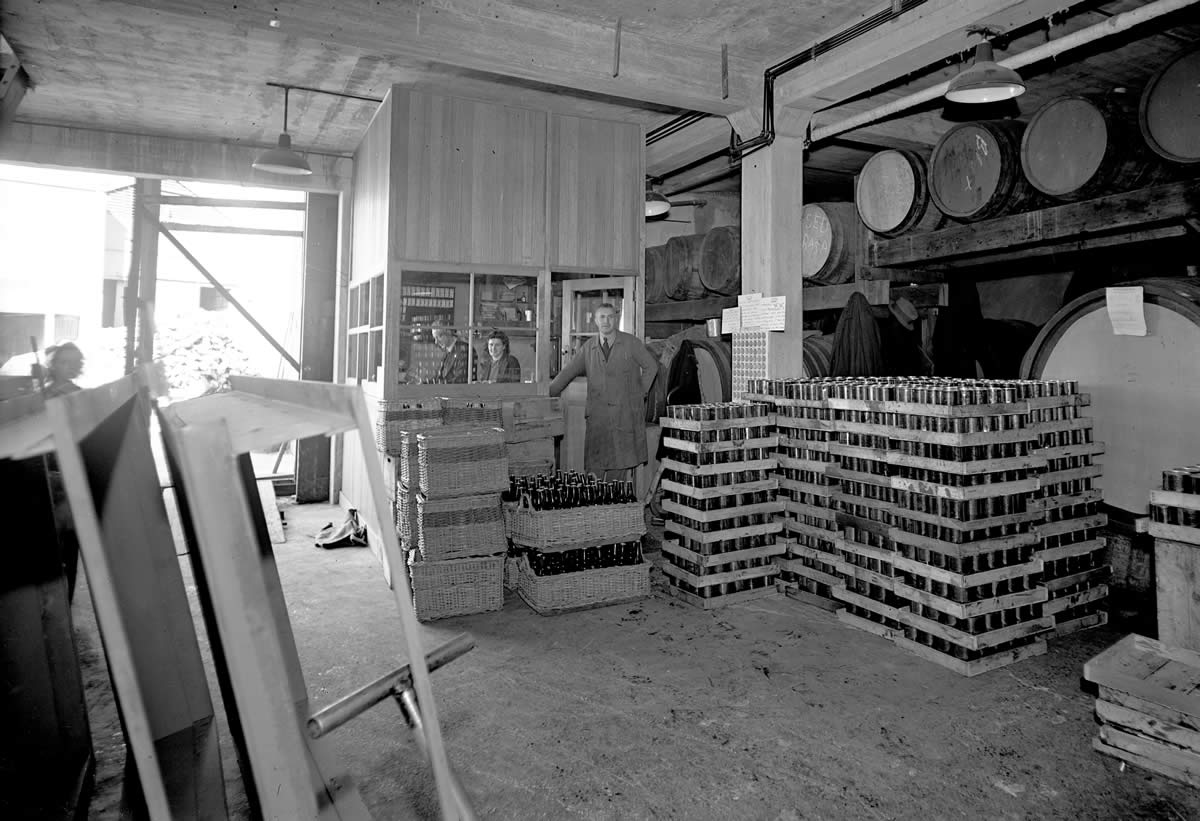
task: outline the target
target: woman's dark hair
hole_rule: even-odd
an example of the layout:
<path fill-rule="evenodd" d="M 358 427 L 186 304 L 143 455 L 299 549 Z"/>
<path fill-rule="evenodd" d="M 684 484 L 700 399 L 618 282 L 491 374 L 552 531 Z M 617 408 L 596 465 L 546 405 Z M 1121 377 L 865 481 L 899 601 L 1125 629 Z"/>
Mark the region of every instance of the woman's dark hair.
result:
<path fill-rule="evenodd" d="M 48 364 L 53 362 L 58 355 L 65 353 L 73 353 L 78 354 L 82 359 L 83 355 L 79 347 L 72 342 L 65 342 L 63 343 L 49 346 L 45 350 Z"/>
<path fill-rule="evenodd" d="M 493 339 L 497 339 L 502 342 L 504 349 L 504 355 L 506 356 L 510 354 L 510 349 L 509 340 L 507 336 L 504 332 L 497 329 L 494 329 L 487 338 L 487 342 Z"/>

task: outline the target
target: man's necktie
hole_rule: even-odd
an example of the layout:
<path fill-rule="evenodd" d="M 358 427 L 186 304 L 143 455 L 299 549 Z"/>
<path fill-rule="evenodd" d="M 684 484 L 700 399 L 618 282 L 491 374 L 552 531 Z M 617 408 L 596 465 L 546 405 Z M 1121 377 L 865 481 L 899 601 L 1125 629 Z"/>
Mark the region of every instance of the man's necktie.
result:
<path fill-rule="evenodd" d="M 602 338 L 601 343 L 601 348 L 605 359 L 607 360 L 609 357 L 611 349 L 611 346 L 608 341 Z"/>

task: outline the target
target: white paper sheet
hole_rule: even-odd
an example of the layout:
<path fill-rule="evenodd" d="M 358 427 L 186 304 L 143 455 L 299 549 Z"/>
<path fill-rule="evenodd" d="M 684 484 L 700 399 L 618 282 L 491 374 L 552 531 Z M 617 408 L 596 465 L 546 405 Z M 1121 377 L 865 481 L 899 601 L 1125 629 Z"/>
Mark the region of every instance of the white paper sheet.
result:
<path fill-rule="evenodd" d="M 722 310 L 722 334 L 735 333 L 741 331 L 742 327 L 741 322 L 741 309 L 736 307 L 731 308 L 726 308 Z"/>
<path fill-rule="evenodd" d="M 1143 289 L 1140 285 L 1139 286 L 1113 287 L 1106 288 L 1107 309 L 1114 335 L 1122 335 L 1146 336 L 1146 328 L 1143 304 Z"/>

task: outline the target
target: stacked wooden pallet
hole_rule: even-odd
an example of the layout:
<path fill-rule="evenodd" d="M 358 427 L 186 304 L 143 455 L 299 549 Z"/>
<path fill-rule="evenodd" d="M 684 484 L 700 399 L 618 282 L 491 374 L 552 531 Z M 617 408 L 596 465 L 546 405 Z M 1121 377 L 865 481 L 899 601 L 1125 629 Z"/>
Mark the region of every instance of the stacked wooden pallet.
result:
<path fill-rule="evenodd" d="M 1200 570 L 1200 464 L 1184 468 L 1173 469 L 1163 472 L 1163 489 L 1151 491 L 1151 519 L 1149 530 L 1155 541 L 1155 558 L 1158 619 L 1158 639 L 1172 646 L 1200 651 L 1200 609 L 1195 600 L 1195 581 Z"/>
<path fill-rule="evenodd" d="M 775 409 L 779 442 L 777 449 L 779 496 L 783 506 L 779 517 L 788 538 L 785 543 L 786 553 L 774 560 L 780 571 L 779 587 L 789 595 L 806 600 L 832 600 L 832 588 L 839 586 L 836 511 L 833 500 L 838 481 L 825 473 L 831 463 L 830 442 L 836 440 L 830 410 L 801 383 L 786 383 L 780 385 L 780 395 L 769 394 L 768 404 Z"/>
<path fill-rule="evenodd" d="M 1043 562 L 1042 584 L 1050 595 L 1043 611 L 1054 617 L 1057 636 L 1106 623 L 1107 582 L 1110 574 L 1105 540 L 1099 535 L 1108 518 L 1099 511 L 1101 492 L 1094 484 L 1103 470 L 1096 460 L 1104 451 L 1104 445 L 1093 440 L 1092 420 L 1080 414 L 1090 401 L 1073 382 L 1047 383 L 1049 395 L 1027 397 L 1029 409 L 1028 428 L 1038 436 L 1037 457 L 1046 461 L 1038 470 L 1039 486 L 1029 506 L 1041 516 L 1034 528 L 1040 538 L 1036 554 Z"/>
<path fill-rule="evenodd" d="M 917 379 L 754 380 L 749 396 L 772 401 L 781 419 L 781 470 L 814 469 L 802 477 L 816 482 L 783 489 L 801 494 L 785 500 L 788 532 L 814 541 L 788 548 L 797 555 L 777 561 L 810 591 L 842 603 L 839 619 L 879 635 L 970 676 L 1045 650 L 1045 634 L 1103 623 L 1104 573 L 1097 494 L 1090 485 L 1101 469 L 1091 461 L 1103 449 L 1090 441 L 1090 421 L 1077 416 L 1086 399 L 1065 383 Z M 1050 585 L 1041 583 L 1045 563 L 1054 563 Z"/>
<path fill-rule="evenodd" d="M 1137 635 L 1130 635 L 1084 664 L 1084 678 L 1098 686 L 1096 713 L 1100 723 L 1099 736 L 1092 741 L 1096 751 L 1195 787 L 1200 786 L 1200 654 Z"/>
<path fill-rule="evenodd" d="M 774 452 L 779 440 L 773 429 L 776 420 L 764 403 L 724 403 L 672 406 L 661 422 L 663 427 L 665 512 L 664 567 L 670 595 L 697 606 L 708 609 L 775 593 L 773 578 L 778 570 L 771 560 L 785 551 L 778 535 L 783 525 L 774 516 L 783 506 L 774 496 L 778 485 L 773 474 L 778 465 Z"/>

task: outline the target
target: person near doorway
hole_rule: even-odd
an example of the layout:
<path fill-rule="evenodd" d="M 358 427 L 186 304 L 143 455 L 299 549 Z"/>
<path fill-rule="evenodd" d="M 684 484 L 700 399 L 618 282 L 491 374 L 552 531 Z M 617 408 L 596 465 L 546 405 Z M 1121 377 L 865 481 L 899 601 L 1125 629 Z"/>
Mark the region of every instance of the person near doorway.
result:
<path fill-rule="evenodd" d="M 82 373 L 84 357 L 79 347 L 70 341 L 61 344 L 49 346 L 46 350 L 46 370 L 44 384 L 44 394 L 48 399 L 81 390 L 73 381 Z"/>
<path fill-rule="evenodd" d="M 52 452 L 44 457 L 48 483 L 52 499 L 54 520 L 58 539 L 58 545 L 68 587 L 68 602 L 73 601 L 79 566 L 79 543 L 57 458 Z M 43 395 L 48 399 L 62 396 L 81 390 L 74 380 L 82 374 L 84 358 L 81 350 L 71 341 L 46 348 L 46 364 L 43 385 Z"/>
<path fill-rule="evenodd" d="M 459 338 L 455 332 L 443 323 L 435 323 L 432 331 L 435 344 L 445 352 L 436 377 L 437 383 L 452 384 L 462 384 L 470 381 L 468 375 L 470 371 L 470 347 L 465 341 Z"/>
<path fill-rule="evenodd" d="M 617 330 L 618 312 L 612 304 L 603 303 L 594 310 L 593 317 L 599 333 L 585 342 L 576 356 L 565 365 L 549 387 L 550 396 L 558 396 L 575 377 L 584 376 L 588 378 L 586 405 L 585 469 L 604 479 L 631 478 L 631 470 L 647 461 L 645 434 L 645 399 L 658 373 L 658 362 L 639 338 Z"/>
<path fill-rule="evenodd" d="M 487 348 L 490 360 L 487 366 L 487 373 L 486 382 L 491 383 L 521 382 L 521 366 L 516 357 L 511 354 L 509 339 L 503 331 L 493 330 L 487 340 Z"/>

